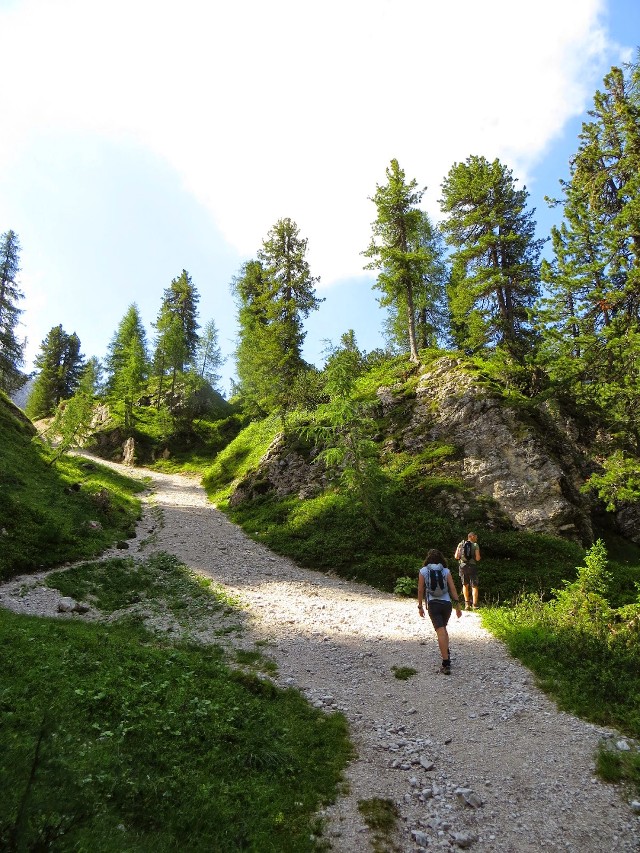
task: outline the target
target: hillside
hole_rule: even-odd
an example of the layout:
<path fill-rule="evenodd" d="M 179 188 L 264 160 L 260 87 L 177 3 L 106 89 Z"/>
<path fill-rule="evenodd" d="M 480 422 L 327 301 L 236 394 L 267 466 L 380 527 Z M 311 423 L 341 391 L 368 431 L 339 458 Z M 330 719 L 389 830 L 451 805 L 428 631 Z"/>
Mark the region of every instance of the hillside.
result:
<path fill-rule="evenodd" d="M 143 486 L 83 458 L 65 457 L 53 464 L 51 453 L 37 437 L 33 424 L 4 394 L 0 394 L 0 534 L 2 541 L 0 552 L 0 579 L 100 553 L 107 547 L 129 536 L 139 515 L 139 500 L 134 496 Z"/>
<path fill-rule="evenodd" d="M 478 532 L 490 575 L 484 593 L 493 600 L 508 598 L 523 590 L 547 592 L 573 575 L 586 547 L 602 535 L 608 542 L 612 558 L 620 560 L 622 597 L 634 601 L 640 551 L 632 540 L 639 529 L 628 523 L 637 513 L 636 505 L 625 505 L 616 513 L 605 514 L 603 506 L 583 491 L 584 484 L 597 465 L 596 426 L 567 412 L 554 400 L 534 401 L 481 374 L 469 361 L 440 356 L 418 368 L 399 358 L 367 372 L 355 384 L 357 401 L 351 421 L 329 430 L 325 406 L 290 417 L 285 429 L 277 418 L 253 424 L 220 453 L 205 474 L 204 482 L 212 498 L 256 539 L 312 568 L 331 569 L 391 591 L 400 577 L 413 574 L 416 560 L 432 546 L 451 556 L 457 542 L 471 529 Z M 362 469 L 358 486 L 356 463 L 331 464 L 327 453 L 358 432 L 379 465 L 375 475 Z M 544 566 L 545 578 L 531 564 Z"/>

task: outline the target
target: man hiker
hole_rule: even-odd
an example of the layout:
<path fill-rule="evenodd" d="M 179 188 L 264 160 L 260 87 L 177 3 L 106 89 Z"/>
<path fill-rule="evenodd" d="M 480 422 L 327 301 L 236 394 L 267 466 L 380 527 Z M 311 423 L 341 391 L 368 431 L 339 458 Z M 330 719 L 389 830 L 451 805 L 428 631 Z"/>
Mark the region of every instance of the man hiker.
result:
<path fill-rule="evenodd" d="M 479 594 L 477 564 L 481 558 L 480 549 L 477 543 L 477 536 L 474 532 L 469 532 L 466 540 L 459 543 L 454 556 L 459 562 L 459 575 L 462 582 L 466 609 L 478 608 L 478 598 Z"/>

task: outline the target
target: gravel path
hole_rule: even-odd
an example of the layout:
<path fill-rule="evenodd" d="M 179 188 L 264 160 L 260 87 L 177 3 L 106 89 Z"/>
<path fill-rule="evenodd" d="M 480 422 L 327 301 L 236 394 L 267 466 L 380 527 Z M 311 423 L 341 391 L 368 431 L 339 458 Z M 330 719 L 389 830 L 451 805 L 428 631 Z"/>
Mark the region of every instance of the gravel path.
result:
<path fill-rule="evenodd" d="M 418 617 L 416 603 L 329 575 L 303 569 L 254 542 L 211 505 L 197 482 L 182 476 L 135 471 L 151 478 L 154 489 L 129 553 L 170 552 L 198 572 L 222 584 L 245 603 L 247 618 L 242 643 L 267 642 L 267 652 L 279 665 L 278 683 L 300 689 L 316 706 L 344 712 L 349 721 L 358 755 L 346 772 L 350 792 L 326 811 L 326 834 L 335 853 L 373 850 L 373 837 L 357 808 L 357 801 L 376 797 L 394 801 L 400 816 L 393 849 L 399 853 L 459 849 L 521 853 L 561 850 L 584 853 L 640 852 L 640 821 L 623 792 L 594 778 L 594 752 L 601 738 L 612 733 L 563 713 L 537 689 L 530 673 L 510 657 L 503 646 L 481 627 L 479 614 L 467 613 L 450 623 L 452 676 L 439 675 L 437 645 L 429 622 Z M 25 612 L 57 615 L 57 597 L 33 576 L 0 587 L 0 604 Z M 414 667 L 419 673 L 407 680 L 396 679 L 393 667 Z"/>

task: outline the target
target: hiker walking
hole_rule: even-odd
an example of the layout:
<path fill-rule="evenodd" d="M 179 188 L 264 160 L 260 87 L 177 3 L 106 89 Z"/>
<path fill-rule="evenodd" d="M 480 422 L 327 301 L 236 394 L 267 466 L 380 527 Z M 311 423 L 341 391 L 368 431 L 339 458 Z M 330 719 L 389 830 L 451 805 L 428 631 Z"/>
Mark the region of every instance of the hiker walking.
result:
<path fill-rule="evenodd" d="M 421 619 L 425 616 L 423 602 L 426 598 L 429 617 L 435 630 L 442 661 L 440 672 L 450 674 L 451 668 L 447 625 L 455 602 L 457 618 L 461 618 L 461 611 L 459 597 L 450 571 L 446 566 L 445 558 L 438 549 L 430 549 L 419 572 L 418 585 L 418 608 Z"/>
<path fill-rule="evenodd" d="M 466 609 L 478 607 L 479 590 L 477 564 L 481 559 L 480 547 L 477 543 L 477 534 L 469 532 L 466 540 L 461 541 L 458 545 L 454 556 L 459 562 L 459 575 L 462 582 Z"/>

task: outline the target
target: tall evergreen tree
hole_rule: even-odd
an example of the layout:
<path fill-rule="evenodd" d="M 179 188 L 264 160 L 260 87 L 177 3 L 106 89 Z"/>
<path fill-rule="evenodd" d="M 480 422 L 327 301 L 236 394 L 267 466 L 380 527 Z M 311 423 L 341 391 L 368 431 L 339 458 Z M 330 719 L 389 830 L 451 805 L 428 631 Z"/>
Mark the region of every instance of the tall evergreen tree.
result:
<path fill-rule="evenodd" d="M 447 298 L 447 282 L 448 272 L 446 263 L 443 236 L 433 224 L 426 212 L 421 211 L 422 222 L 418 234 L 419 245 L 425 255 L 421 270 L 412 289 L 415 339 L 417 350 L 440 346 L 447 340 L 449 331 L 449 318 Z M 385 323 L 385 335 L 388 342 L 398 352 L 411 352 L 409 332 L 411 325 L 408 321 L 409 311 L 405 294 L 399 293 L 397 298 L 393 303 L 387 304 L 387 300 L 381 300 L 381 304 L 387 305 L 388 314 Z"/>
<path fill-rule="evenodd" d="M 155 325 L 157 331 L 156 346 L 154 358 L 154 372 L 158 380 L 158 408 L 161 403 L 165 376 L 170 376 L 171 382 L 170 393 L 174 395 L 177 378 L 195 358 L 198 342 L 197 306 L 200 297 L 187 271 L 183 270 L 180 276 L 174 279 L 169 287 L 165 289 L 161 306 Z"/>
<path fill-rule="evenodd" d="M 483 157 L 471 156 L 463 163 L 454 164 L 442 185 L 441 208 L 446 217 L 442 225 L 447 242 L 452 248 L 451 259 L 452 267 L 449 295 L 454 340 L 460 348 L 471 350 L 501 348 L 515 364 L 523 364 L 532 347 L 534 337 L 530 314 L 539 291 L 539 260 L 544 240 L 535 238 L 534 210 L 526 211 L 528 196 L 526 188 L 518 189 L 511 171 L 497 160 L 490 162 Z"/>
<path fill-rule="evenodd" d="M 218 341 L 218 331 L 215 322 L 212 318 L 204 326 L 198 341 L 195 362 L 195 368 L 199 376 L 210 384 L 216 390 L 221 377 L 218 371 L 223 363 L 221 351 Z"/>
<path fill-rule="evenodd" d="M 0 388 L 8 394 L 20 386 L 23 376 L 20 370 L 24 363 L 24 342 L 20 342 L 16 336 L 16 329 L 22 312 L 17 305 L 24 296 L 17 281 L 17 276 L 20 269 L 19 264 L 20 242 L 14 231 L 10 230 L 0 236 Z"/>
<path fill-rule="evenodd" d="M 40 352 L 35 360 L 35 365 L 39 370 L 25 408 L 26 413 L 33 419 L 52 416 L 61 401 L 69 399 L 74 393 L 79 383 L 84 366 L 83 356 L 80 351 L 81 343 L 75 332 L 70 335 L 63 330 L 62 324 L 52 328 L 42 343 Z"/>
<path fill-rule="evenodd" d="M 91 433 L 94 410 L 94 402 L 101 369 L 97 358 L 92 357 L 83 368 L 80 374 L 76 390 L 70 399 L 62 401 L 57 408 L 54 418 L 46 431 L 45 436 L 51 443 L 56 445 L 56 451 L 50 463 L 54 463 L 63 454 L 73 447 L 82 445 Z"/>
<path fill-rule="evenodd" d="M 149 362 L 146 343 L 146 335 L 137 306 L 134 302 L 129 307 L 118 328 L 110 344 L 106 364 L 108 374 L 106 386 L 107 394 L 116 405 L 122 405 L 125 428 L 129 429 L 134 425 L 136 404 L 144 388 L 149 372 Z"/>
<path fill-rule="evenodd" d="M 239 309 L 239 341 L 236 353 L 237 370 L 242 395 L 263 411 L 279 410 L 283 415 L 292 405 L 291 393 L 297 376 L 306 366 L 301 354 L 305 336 L 302 320 L 323 301 L 315 296 L 315 285 L 319 278 L 312 276 L 306 256 L 307 240 L 301 237 L 297 224 L 287 218 L 279 220 L 269 232 L 258 255 L 258 259 L 244 265 L 239 276 L 232 283 Z"/>
<path fill-rule="evenodd" d="M 547 321 L 543 349 L 544 363 L 552 378 L 569 386 L 572 394 L 633 434 L 636 446 L 640 450 L 640 418 L 637 401 L 640 390 L 640 65 L 637 61 L 623 69 L 614 67 L 604 79 L 604 90 L 596 93 L 589 120 L 583 124 L 577 153 L 571 160 L 569 180 L 561 182 L 564 197 L 555 203 L 563 206 L 564 222 L 553 233 L 554 258 L 543 266 L 543 273 L 550 295 L 545 304 Z"/>
<path fill-rule="evenodd" d="M 372 198 L 377 210 L 377 218 L 372 224 L 373 236 L 369 247 L 363 254 L 372 260 L 364 268 L 380 271 L 375 285 L 382 293 L 380 304 L 390 308 L 391 320 L 389 327 L 391 334 L 396 340 L 407 340 L 411 361 L 418 362 L 418 347 L 433 336 L 429 327 L 429 317 L 435 317 L 442 299 L 442 251 L 429 218 L 419 207 L 425 189 L 419 189 L 415 178 L 408 182 L 397 160 L 393 159 L 386 170 L 387 182 L 383 185 L 377 185 L 376 192 Z M 399 329 L 404 314 L 404 335 Z"/>

